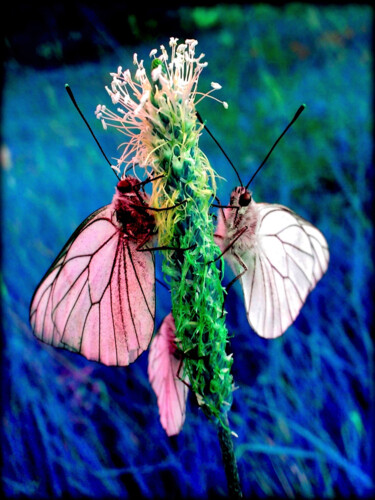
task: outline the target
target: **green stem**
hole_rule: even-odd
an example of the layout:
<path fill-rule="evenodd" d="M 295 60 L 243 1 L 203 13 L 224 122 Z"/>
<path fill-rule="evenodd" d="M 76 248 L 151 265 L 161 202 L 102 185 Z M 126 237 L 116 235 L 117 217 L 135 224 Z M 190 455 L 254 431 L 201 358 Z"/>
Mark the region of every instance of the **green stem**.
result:
<path fill-rule="evenodd" d="M 231 432 L 229 426 L 227 415 L 225 417 L 226 428 L 218 424 L 218 434 L 227 481 L 229 498 L 236 499 L 243 498 L 238 472 L 236 459 L 234 454 L 234 450 Z"/>

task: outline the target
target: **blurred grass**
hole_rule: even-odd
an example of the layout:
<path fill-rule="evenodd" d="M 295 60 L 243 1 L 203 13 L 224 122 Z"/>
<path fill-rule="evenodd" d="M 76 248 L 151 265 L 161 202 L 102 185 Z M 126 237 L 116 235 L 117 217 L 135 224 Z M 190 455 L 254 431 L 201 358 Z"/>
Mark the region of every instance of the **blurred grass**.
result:
<path fill-rule="evenodd" d="M 155 398 L 147 379 L 147 353 L 126 369 L 107 368 L 69 353 L 44 346 L 32 336 L 28 322 L 29 302 L 36 284 L 82 218 L 111 200 L 115 180 L 65 93 L 64 84 L 68 81 L 108 155 L 116 157 L 117 135 L 102 131 L 93 114 L 97 103 L 111 105 L 104 88 L 116 66 L 131 67 L 134 50 L 147 61 L 150 49 L 181 33 L 197 38 L 209 64 L 203 73 L 200 88 L 208 90 L 211 80 L 224 85 L 219 95 L 230 104 L 227 111 L 213 101 L 203 101 L 199 111 L 247 181 L 302 102 L 308 106 L 252 185 L 255 200 L 283 203 L 321 228 L 329 243 L 331 255 L 329 271 L 311 295 L 297 321 L 282 338 L 270 342 L 256 336 L 247 325 L 239 287 L 232 289 L 227 300 L 228 324 L 233 335 L 234 375 L 237 386 L 230 420 L 239 437 L 235 444 L 245 496 L 363 497 L 373 492 L 373 420 L 374 416 L 373 347 L 371 336 L 373 267 L 371 249 L 373 237 L 370 208 L 373 201 L 372 124 L 372 8 L 360 5 L 318 7 L 312 4 L 288 4 L 283 7 L 223 5 L 213 7 L 181 8 L 168 15 L 176 21 L 175 32 L 162 33 L 132 47 L 111 41 L 112 53 L 104 50 L 99 59 L 74 65 L 50 63 L 53 69 L 36 70 L 11 59 L 5 65 L 2 120 L 3 152 L 2 198 L 3 406 L 3 487 L 8 496 L 55 497 L 193 498 L 226 497 L 226 486 L 215 432 L 190 397 L 186 423 L 180 436 L 169 440 L 160 426 Z M 201 146 L 215 168 L 228 182 L 220 182 L 219 198 L 225 203 L 236 181 L 235 174 L 207 135 L 202 135 Z M 169 310 L 169 297 L 165 290 L 157 284 L 157 327 Z M 136 16 L 131 22 L 141 38 L 144 26 Z M 101 36 L 112 34 L 100 25 Z"/>

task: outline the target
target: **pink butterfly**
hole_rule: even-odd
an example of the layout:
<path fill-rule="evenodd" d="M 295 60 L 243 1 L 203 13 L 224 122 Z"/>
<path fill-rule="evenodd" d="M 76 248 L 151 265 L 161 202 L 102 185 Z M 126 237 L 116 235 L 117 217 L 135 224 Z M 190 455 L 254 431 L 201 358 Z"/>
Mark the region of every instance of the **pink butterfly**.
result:
<path fill-rule="evenodd" d="M 188 391 L 188 376 L 181 380 L 180 376 L 183 372 L 183 366 L 182 361 L 177 354 L 177 350 L 175 332 L 175 323 L 171 312 L 169 315 L 165 317 L 159 330 L 152 341 L 149 352 L 148 365 L 148 376 L 153 389 L 156 394 L 161 423 L 168 436 L 175 435 L 179 433 L 184 423 L 186 410 L 186 403 Z"/>
<path fill-rule="evenodd" d="M 141 185 L 137 179 L 131 176 L 119 181 L 111 204 L 100 208 L 85 219 L 70 238 L 41 281 L 32 298 L 30 309 L 30 322 L 34 333 L 42 342 L 77 352 L 89 359 L 109 365 L 125 366 L 132 362 L 148 347 L 153 333 L 155 316 L 155 269 L 153 252 L 145 251 L 152 244 L 155 232 L 155 219 L 147 210 L 148 196 L 139 189 Z"/>
<path fill-rule="evenodd" d="M 235 280 L 240 279 L 243 291 L 248 321 L 257 334 L 266 338 L 275 338 L 284 333 L 297 317 L 307 297 L 327 270 L 329 259 L 328 245 L 322 233 L 314 226 L 288 208 L 277 204 L 255 203 L 248 188 L 240 186 L 231 192 L 230 206 L 220 210 L 215 238 L 223 253 L 236 274 Z"/>

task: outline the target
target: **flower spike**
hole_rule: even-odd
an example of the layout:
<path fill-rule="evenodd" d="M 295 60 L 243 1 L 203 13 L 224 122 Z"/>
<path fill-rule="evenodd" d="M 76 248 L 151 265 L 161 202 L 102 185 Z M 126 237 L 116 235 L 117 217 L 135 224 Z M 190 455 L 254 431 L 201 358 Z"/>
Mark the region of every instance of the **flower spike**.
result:
<path fill-rule="evenodd" d="M 125 148 L 118 162 L 117 168 L 123 168 L 124 173 L 130 166 L 137 164 L 146 169 L 150 167 L 153 171 L 157 158 L 151 153 L 159 147 L 161 138 L 168 140 L 168 132 L 163 125 L 163 116 L 171 116 L 172 120 L 184 116 L 193 116 L 195 105 L 207 96 L 220 102 L 227 108 L 227 104 L 212 96 L 212 92 L 221 89 L 221 85 L 213 82 L 209 91 L 205 93 L 197 92 L 197 87 L 200 74 L 207 63 L 202 61 L 204 54 L 194 55 L 198 41 L 189 38 L 183 43 L 178 44 L 178 39 L 171 37 L 169 41 L 170 55 L 162 44 L 159 55 L 157 49 L 150 50 L 151 64 L 151 79 L 147 75 L 143 60 L 139 60 L 136 52 L 133 57 L 133 62 L 136 67 L 134 79 L 128 69 L 124 71 L 122 67 L 118 67 L 117 72 L 110 73 L 112 77 L 111 85 L 106 87 L 113 104 L 119 106 L 115 113 L 104 106 L 98 106 L 95 113 L 97 118 L 101 120 L 103 128 L 114 127 L 130 138 L 132 156 L 129 153 L 129 148 Z M 155 126 L 158 131 L 155 137 Z"/>

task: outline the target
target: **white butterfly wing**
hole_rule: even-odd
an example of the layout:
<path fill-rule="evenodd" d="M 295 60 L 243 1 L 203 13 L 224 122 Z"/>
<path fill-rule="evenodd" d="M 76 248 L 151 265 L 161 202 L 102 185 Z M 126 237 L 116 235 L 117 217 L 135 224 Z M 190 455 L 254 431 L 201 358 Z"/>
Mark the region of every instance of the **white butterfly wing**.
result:
<path fill-rule="evenodd" d="M 187 383 L 189 378 L 186 376 L 184 381 L 181 380 L 183 373 L 183 366 L 182 361 L 175 356 L 176 349 L 175 324 L 171 313 L 165 317 L 159 330 L 152 341 L 149 351 L 148 366 L 148 373 L 150 382 L 157 398 L 161 424 L 168 436 L 179 434 L 185 420 L 186 408 L 186 402 L 188 391 Z"/>
<path fill-rule="evenodd" d="M 30 309 L 30 322 L 35 335 L 41 340 L 56 347 L 61 347 L 80 353 L 88 359 L 111 365 L 125 366 L 132 362 L 148 347 L 154 328 L 155 306 L 154 288 L 155 280 L 154 258 L 152 252 L 140 252 L 136 251 L 137 243 L 128 238 L 124 234 L 112 220 L 114 206 L 108 205 L 91 214 L 78 228 L 69 240 L 38 286 L 32 299 Z"/>
<path fill-rule="evenodd" d="M 329 258 L 328 245 L 322 233 L 311 224 L 286 207 L 280 205 L 252 202 L 253 209 L 257 210 L 257 224 L 255 230 L 254 247 L 238 254 L 247 268 L 241 279 L 247 316 L 250 324 L 257 334 L 266 338 L 275 338 L 283 334 L 288 327 L 292 324 L 298 315 L 308 295 L 316 285 L 327 269 Z M 244 271 L 242 266 L 231 257 L 231 263 L 235 268 L 238 274 Z"/>

